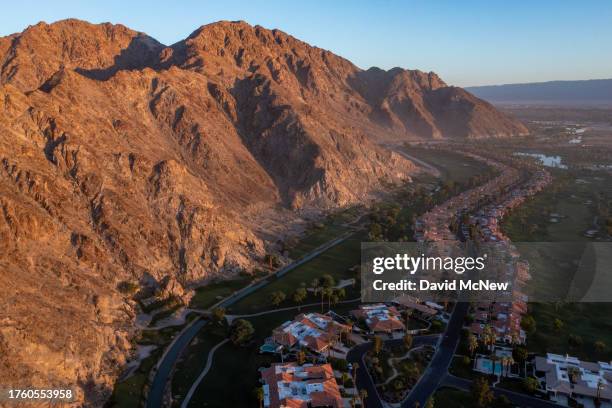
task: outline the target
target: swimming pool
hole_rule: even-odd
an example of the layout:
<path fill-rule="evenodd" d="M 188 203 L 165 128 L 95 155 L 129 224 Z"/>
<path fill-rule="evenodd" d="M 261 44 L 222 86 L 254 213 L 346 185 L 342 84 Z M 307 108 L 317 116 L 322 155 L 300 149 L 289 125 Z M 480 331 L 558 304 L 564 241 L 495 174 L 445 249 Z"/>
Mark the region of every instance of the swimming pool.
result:
<path fill-rule="evenodd" d="M 483 358 L 477 360 L 477 367 L 478 367 L 480 371 L 491 374 L 492 372 L 493 374 L 493 363 L 491 360 L 487 359 L 481 359 Z M 502 366 L 498 361 L 495 366 L 495 370 L 494 374 L 497 375 L 501 375 L 502 371 Z"/>

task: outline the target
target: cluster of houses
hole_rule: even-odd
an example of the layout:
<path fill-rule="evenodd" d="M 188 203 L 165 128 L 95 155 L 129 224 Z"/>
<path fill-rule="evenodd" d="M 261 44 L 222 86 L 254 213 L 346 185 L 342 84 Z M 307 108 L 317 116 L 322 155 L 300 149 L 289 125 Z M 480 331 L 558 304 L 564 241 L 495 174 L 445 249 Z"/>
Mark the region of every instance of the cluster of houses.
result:
<path fill-rule="evenodd" d="M 575 357 L 548 353 L 545 357 L 537 356 L 534 362 L 534 376 L 538 379 L 540 388 L 547 393 L 551 400 L 568 407 L 571 400 L 587 408 L 596 407 L 598 403 L 600 408 L 612 408 L 612 363 L 600 362 L 588 362 L 582 361 Z"/>
<path fill-rule="evenodd" d="M 519 180 L 519 172 L 515 169 L 502 163 L 480 156 L 465 151 L 464 154 L 476 160 L 482 161 L 500 173 L 498 176 L 480 186 L 465 191 L 437 206 L 432 209 L 415 221 L 415 239 L 419 242 L 451 241 L 456 239 L 456 235 L 448 228 L 455 221 L 456 215 L 467 208 L 475 208 L 484 198 L 500 188 L 500 186 L 507 186 L 511 185 Z"/>
<path fill-rule="evenodd" d="M 527 312 L 527 305 L 528 297 L 520 290 L 530 278 L 529 269 L 529 264 L 525 261 L 520 260 L 520 253 L 499 227 L 498 221 L 504 217 L 507 212 L 521 204 L 527 197 L 538 192 L 551 182 L 551 176 L 547 171 L 540 169 L 534 169 L 531 178 L 519 187 L 509 188 L 497 203 L 488 205 L 482 208 L 474 215 L 470 216 L 467 223 L 476 227 L 475 231 L 480 235 L 479 240 L 493 244 L 497 253 L 507 255 L 504 270 L 506 274 L 505 279 L 512 282 L 511 293 L 507 294 L 512 301 L 479 304 L 475 306 L 474 315 L 474 321 L 470 327 L 471 332 L 481 339 L 487 326 L 492 329 L 497 341 L 511 344 L 524 343 L 526 339 L 525 333 L 521 328 L 521 319 Z"/>
<path fill-rule="evenodd" d="M 260 369 L 264 398 L 263 403 L 266 408 L 295 407 L 338 407 L 348 406 L 341 396 L 341 389 L 336 380 L 337 374 L 326 361 L 328 357 L 345 358 L 347 350 L 342 341 L 355 332 L 359 332 L 365 337 L 376 334 L 402 334 L 407 331 L 399 309 L 412 309 L 414 315 L 424 319 L 433 317 L 439 312 L 436 308 L 419 303 L 416 299 L 405 297 L 398 298 L 393 304 L 363 304 L 349 314 L 363 327 L 359 329 L 331 311 L 325 314 L 319 313 L 301 313 L 273 330 L 272 335 L 260 349 L 262 353 L 277 353 L 282 355 L 284 359 L 293 355 L 297 355 L 297 351 L 308 352 L 313 363 L 300 364 L 296 362 L 277 363 L 268 368 Z"/>

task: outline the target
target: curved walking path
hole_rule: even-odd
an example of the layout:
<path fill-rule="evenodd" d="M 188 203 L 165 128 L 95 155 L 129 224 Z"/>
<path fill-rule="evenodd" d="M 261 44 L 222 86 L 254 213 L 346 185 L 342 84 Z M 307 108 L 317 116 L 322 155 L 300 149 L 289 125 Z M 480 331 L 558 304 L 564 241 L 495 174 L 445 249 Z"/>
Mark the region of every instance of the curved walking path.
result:
<path fill-rule="evenodd" d="M 385 382 L 376 384 L 376 386 L 378 386 L 385 385 L 389 383 L 399 375 L 395 366 L 392 362 L 397 361 L 403 360 L 409 357 L 412 353 L 412 352 L 423 348 L 425 346 L 418 346 L 418 347 L 408 350 L 403 356 L 397 357 L 391 357 L 387 359 L 388 364 L 389 364 L 393 371 L 393 373 Z"/>
<path fill-rule="evenodd" d="M 192 385 L 185 397 L 181 405 L 181 408 L 186 408 L 188 405 L 195 391 L 212 366 L 214 354 L 218 348 L 219 348 L 229 341 L 229 339 L 225 339 L 216 345 L 209 351 L 206 364 L 204 368 L 196 380 Z"/>

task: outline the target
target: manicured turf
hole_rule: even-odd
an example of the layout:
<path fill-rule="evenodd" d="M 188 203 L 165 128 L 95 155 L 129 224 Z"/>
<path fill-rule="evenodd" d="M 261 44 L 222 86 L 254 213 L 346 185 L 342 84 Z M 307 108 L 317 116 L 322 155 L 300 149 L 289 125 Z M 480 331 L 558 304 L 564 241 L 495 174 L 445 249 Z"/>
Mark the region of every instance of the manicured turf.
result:
<path fill-rule="evenodd" d="M 314 250 L 325 243 L 330 241 L 348 231 L 349 231 L 349 227 L 332 223 L 327 223 L 318 228 L 313 228 L 301 239 L 297 245 L 289 250 L 289 255 L 293 260 L 298 259 L 303 256 Z"/>
<path fill-rule="evenodd" d="M 440 150 L 429 149 L 414 147 L 410 147 L 405 149 L 407 153 L 436 167 L 441 173 L 443 180 L 459 183 L 467 182 L 471 177 L 485 173 L 490 170 L 487 165 L 483 163 L 456 153 Z"/>
<path fill-rule="evenodd" d="M 236 279 L 212 283 L 203 287 L 196 289 L 196 292 L 190 303 L 190 307 L 205 309 L 210 307 L 219 301 L 219 298 L 223 298 L 229 296 L 234 292 L 248 285 L 251 281 L 250 279 L 246 278 Z"/>
<path fill-rule="evenodd" d="M 200 374 L 206 363 L 208 353 L 212 348 L 226 337 L 226 328 L 211 323 L 202 330 L 184 351 L 181 358 L 177 363 L 174 375 L 172 379 L 172 392 L 175 397 L 181 399 L 185 396 L 194 382 Z"/>
<path fill-rule="evenodd" d="M 550 187 L 527 202 L 512 213 L 503 223 L 504 230 L 513 241 L 570 242 L 569 246 L 575 250 L 564 250 L 568 245 L 561 246 L 558 253 L 550 253 L 547 259 L 532 265 L 533 279 L 530 284 L 537 290 L 549 291 L 558 290 L 564 286 L 568 286 L 575 268 L 568 267 L 569 263 L 582 256 L 580 243 L 592 241 L 583 235 L 585 230 L 591 228 L 595 214 L 594 197 L 601 192 L 606 193 L 608 197 L 612 195 L 612 176 L 603 172 L 553 170 L 554 182 Z M 589 361 L 600 360 L 609 361 L 612 357 L 612 303 L 532 303 L 530 307 L 537 324 L 536 332 L 528 337 L 527 345 L 530 351 L 539 353 L 552 352 L 563 354 L 568 353 Z M 568 341 L 570 333 L 581 337 L 583 345 L 571 346 Z M 606 344 L 606 351 L 600 352 L 595 351 L 594 342 L 599 340 Z M 553 326 L 554 318 L 559 318 L 563 323 L 563 329 L 556 331 Z M 562 216 L 558 223 L 550 223 L 550 213 L 557 213 Z"/>
<path fill-rule="evenodd" d="M 271 303 L 271 294 L 276 291 L 283 291 L 287 296 L 287 300 L 277 307 L 285 307 L 294 305 L 290 298 L 293 293 L 303 282 L 307 287 L 311 287 L 311 283 L 315 278 L 319 278 L 325 274 L 331 274 L 337 282 L 343 279 L 358 278 L 358 272 L 349 271 L 349 268 L 360 263 L 360 244 L 364 238 L 362 233 L 357 233 L 356 235 L 323 253 L 319 256 L 295 269 L 260 290 L 245 298 L 229 308 L 230 314 L 248 314 L 275 308 Z M 359 296 L 358 287 L 349 286 L 345 289 L 347 293 L 346 299 Z M 319 300 L 311 295 L 304 303 L 315 302 Z"/>
<path fill-rule="evenodd" d="M 474 407 L 474 403 L 471 396 L 469 392 L 457 390 L 445 387 L 444 387 L 437 390 L 434 395 L 434 407 L 455 408 L 470 408 Z"/>

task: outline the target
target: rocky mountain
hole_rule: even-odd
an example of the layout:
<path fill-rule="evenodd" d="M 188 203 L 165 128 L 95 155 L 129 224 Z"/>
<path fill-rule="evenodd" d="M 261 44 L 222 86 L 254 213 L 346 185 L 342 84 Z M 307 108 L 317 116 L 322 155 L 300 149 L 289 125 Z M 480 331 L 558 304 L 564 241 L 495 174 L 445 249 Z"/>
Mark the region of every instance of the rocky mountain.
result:
<path fill-rule="evenodd" d="M 349 61 L 280 32 L 237 22 L 220 22 L 199 28 L 185 40 L 169 47 L 123 26 L 68 20 L 52 24 L 39 23 L 16 35 L 0 38 L 0 343 L 0 384 L 43 386 L 77 385 L 85 405 L 98 406 L 107 398 L 130 349 L 136 304 L 120 287 L 129 285 L 184 297 L 186 288 L 216 276 L 251 270 L 268 252 L 275 251 L 275 242 L 305 213 L 327 210 L 372 198 L 382 191 L 383 185 L 409 179 L 413 164 L 376 144 L 383 139 L 506 136 L 524 133 L 526 128 L 460 88 L 448 87 L 435 74 L 404 70 L 360 70 Z"/>

